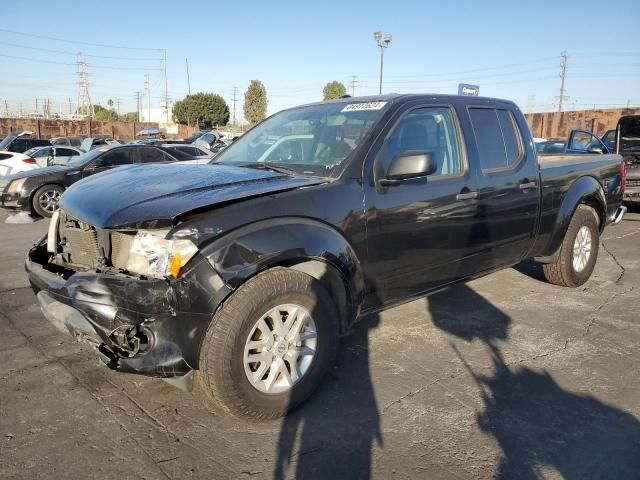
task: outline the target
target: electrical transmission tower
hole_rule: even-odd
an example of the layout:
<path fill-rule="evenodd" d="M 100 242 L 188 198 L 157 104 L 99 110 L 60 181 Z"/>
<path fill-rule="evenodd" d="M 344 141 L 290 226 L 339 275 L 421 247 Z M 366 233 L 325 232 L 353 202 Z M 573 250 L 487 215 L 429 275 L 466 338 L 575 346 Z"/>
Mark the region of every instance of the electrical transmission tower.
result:
<path fill-rule="evenodd" d="M 89 93 L 89 88 L 87 64 L 81 52 L 78 52 L 77 57 L 78 93 L 78 104 L 76 113 L 79 115 L 94 117 L 94 110 Z"/>
<path fill-rule="evenodd" d="M 565 93 L 566 89 L 565 88 L 566 75 L 567 73 L 568 57 L 565 50 L 561 54 L 562 59 L 560 76 L 561 80 L 560 91 L 560 95 L 556 98 L 558 98 L 558 112 L 561 113 L 562 111 L 564 101 L 569 99 L 570 97 L 566 96 Z"/>
<path fill-rule="evenodd" d="M 353 97 L 354 95 L 355 97 L 355 91 L 357 83 L 358 83 L 357 76 L 352 76 L 350 81 L 349 84 L 349 95 Z"/>
<path fill-rule="evenodd" d="M 237 91 L 238 87 L 234 86 L 233 89 L 233 100 L 232 98 L 233 104 L 233 125 L 235 128 L 236 122 L 236 111 L 237 95 Z"/>

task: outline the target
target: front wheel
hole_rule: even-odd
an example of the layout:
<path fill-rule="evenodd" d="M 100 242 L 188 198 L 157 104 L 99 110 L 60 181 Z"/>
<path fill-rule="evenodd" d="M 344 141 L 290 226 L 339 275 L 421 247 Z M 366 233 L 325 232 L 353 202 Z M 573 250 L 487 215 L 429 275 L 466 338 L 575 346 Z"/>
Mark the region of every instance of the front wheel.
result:
<path fill-rule="evenodd" d="M 32 203 L 33 211 L 39 215 L 46 218 L 51 217 L 58 208 L 60 198 L 65 189 L 57 185 L 45 185 L 36 191 L 33 197 Z"/>
<path fill-rule="evenodd" d="M 334 359 L 338 345 L 338 323 L 336 309 L 328 294 L 319 282 L 307 274 L 283 268 L 277 268 L 259 274 L 237 290 L 214 317 L 205 337 L 200 354 L 199 382 L 207 400 L 236 415 L 262 419 L 270 419 L 284 415 L 306 400 L 318 386 Z"/>
<path fill-rule="evenodd" d="M 559 254 L 556 262 L 543 265 L 543 271 L 546 279 L 551 283 L 562 286 L 573 287 L 581 286 L 590 278 L 596 263 L 599 246 L 599 227 L 597 215 L 593 208 L 586 205 L 579 205 L 572 218 L 560 248 Z"/>

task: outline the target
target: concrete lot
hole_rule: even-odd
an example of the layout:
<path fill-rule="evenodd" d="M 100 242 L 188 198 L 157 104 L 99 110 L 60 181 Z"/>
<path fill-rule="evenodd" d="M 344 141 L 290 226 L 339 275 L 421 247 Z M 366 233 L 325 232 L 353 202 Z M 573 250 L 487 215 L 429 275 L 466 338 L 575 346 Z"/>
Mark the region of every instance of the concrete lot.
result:
<path fill-rule="evenodd" d="M 512 268 L 431 297 L 396 308 L 361 323 L 344 341 L 339 362 L 313 400 L 282 421 L 254 424 L 206 410 L 193 394 L 181 393 L 161 381 L 108 371 L 87 348 L 62 335 L 41 316 L 21 265 L 28 246 L 47 230 L 45 220 L 28 225 L 8 225 L 0 213 L 0 478 L 136 478 L 159 479 L 198 478 L 446 478 L 597 478 L 620 479 L 640 478 L 640 319 L 638 314 L 640 214 L 632 212 L 622 224 L 606 232 L 593 278 L 582 288 L 571 290 L 544 284 L 533 264 Z"/>

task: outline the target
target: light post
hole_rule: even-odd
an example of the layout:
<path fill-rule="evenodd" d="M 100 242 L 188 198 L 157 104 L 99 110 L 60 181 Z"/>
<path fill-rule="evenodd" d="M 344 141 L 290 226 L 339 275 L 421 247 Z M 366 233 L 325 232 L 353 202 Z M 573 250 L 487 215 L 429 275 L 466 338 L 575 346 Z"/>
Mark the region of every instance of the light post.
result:
<path fill-rule="evenodd" d="M 384 49 L 387 48 L 392 40 L 392 34 L 385 34 L 383 38 L 383 33 L 377 30 L 374 34 L 374 39 L 376 40 L 377 44 L 380 48 L 380 67 L 379 90 L 379 94 L 382 94 L 383 65 Z"/>

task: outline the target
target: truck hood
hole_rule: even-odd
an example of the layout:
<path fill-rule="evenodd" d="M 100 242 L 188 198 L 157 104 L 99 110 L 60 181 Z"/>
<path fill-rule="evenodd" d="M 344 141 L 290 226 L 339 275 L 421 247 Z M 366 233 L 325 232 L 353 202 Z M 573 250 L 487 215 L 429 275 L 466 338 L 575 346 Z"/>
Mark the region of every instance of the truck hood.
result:
<path fill-rule="evenodd" d="M 60 207 L 78 219 L 99 228 L 160 228 L 173 226 L 178 216 L 192 211 L 239 200 L 306 186 L 324 183 L 325 179 L 293 176 L 266 170 L 217 164 L 203 165 L 185 165 L 175 163 L 167 164 L 123 166 L 79 181 L 66 191 L 61 199 Z"/>

